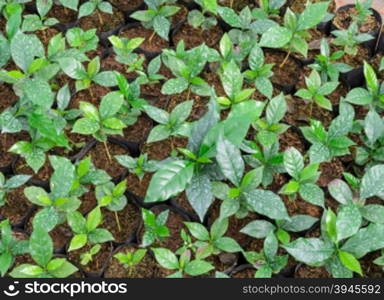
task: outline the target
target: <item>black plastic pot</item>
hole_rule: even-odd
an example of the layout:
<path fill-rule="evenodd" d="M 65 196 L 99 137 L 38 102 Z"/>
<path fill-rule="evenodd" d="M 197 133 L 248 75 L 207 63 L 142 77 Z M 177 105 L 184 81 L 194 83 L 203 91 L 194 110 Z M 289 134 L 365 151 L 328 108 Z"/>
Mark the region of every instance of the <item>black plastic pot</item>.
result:
<path fill-rule="evenodd" d="M 150 60 L 158 56 L 163 51 L 147 51 L 140 47 L 139 47 L 134 51 L 140 54 L 144 54 L 145 57 L 149 60 Z M 137 28 L 142 26 L 141 23 L 136 21 L 137 22 L 131 23 L 129 23 L 119 28 L 118 33 L 119 35 L 126 30 L 132 29 L 133 28 Z M 172 31 L 173 30 L 169 31 L 172 32 Z"/>
<path fill-rule="evenodd" d="M 0 172 L 4 174 L 5 175 L 9 175 L 13 174 L 14 166 L 18 158 L 17 156 L 14 156 L 11 162 L 3 166 L 0 166 Z"/>
<path fill-rule="evenodd" d="M 345 73 L 341 73 L 340 76 L 341 81 L 350 88 L 353 88 L 362 86 L 366 83 L 365 82 L 363 67 L 359 67 L 354 69 L 353 69 L 350 71 Z"/>
<path fill-rule="evenodd" d="M 382 20 L 381 16 L 375 9 L 371 8 L 372 13 L 374 17 L 379 24 L 379 29 L 367 32 L 369 34 L 375 37 L 371 40 L 363 43 L 361 44 L 368 49 L 370 49 L 372 55 L 374 54 L 377 43 L 377 41 L 380 31 L 380 29 L 382 25 Z M 350 9 L 351 8 L 355 7 L 355 5 L 353 4 L 349 4 L 341 7 L 336 11 L 336 14 L 341 11 Z M 332 19 L 331 24 L 331 32 L 338 29 L 334 24 Z"/>

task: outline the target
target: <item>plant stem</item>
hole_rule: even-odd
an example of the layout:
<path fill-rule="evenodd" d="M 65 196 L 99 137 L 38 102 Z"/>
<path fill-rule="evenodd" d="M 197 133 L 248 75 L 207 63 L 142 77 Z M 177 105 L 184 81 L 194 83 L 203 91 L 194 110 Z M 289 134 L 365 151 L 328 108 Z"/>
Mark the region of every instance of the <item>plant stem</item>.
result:
<path fill-rule="evenodd" d="M 310 104 L 309 118 L 313 117 L 312 116 L 313 106 L 313 101 L 311 101 Z"/>
<path fill-rule="evenodd" d="M 152 40 L 154 37 L 156 33 L 154 30 L 149 39 L 150 44 L 152 41 Z"/>
<path fill-rule="evenodd" d="M 112 161 L 112 157 L 111 156 L 106 142 L 103 142 L 106 152 L 108 158 L 111 163 Z"/>
<path fill-rule="evenodd" d="M 122 228 L 121 230 L 120 220 L 119 222 L 119 217 L 116 211 L 114 212 L 115 214 L 115 219 L 118 227 L 118 231 L 121 232 Z"/>
<path fill-rule="evenodd" d="M 233 0 L 230 0 L 230 8 L 234 7 L 233 6 Z"/>
<path fill-rule="evenodd" d="M 282 68 L 286 63 L 291 53 L 291 50 L 289 50 L 286 56 L 283 61 L 280 65 L 279 67 Z"/>
<path fill-rule="evenodd" d="M 191 90 L 191 86 L 189 86 L 187 95 L 187 99 L 186 100 L 188 101 L 190 96 Z"/>
<path fill-rule="evenodd" d="M 99 11 L 100 10 L 96 10 L 99 21 L 101 25 L 104 25 L 104 23 L 101 15 Z"/>

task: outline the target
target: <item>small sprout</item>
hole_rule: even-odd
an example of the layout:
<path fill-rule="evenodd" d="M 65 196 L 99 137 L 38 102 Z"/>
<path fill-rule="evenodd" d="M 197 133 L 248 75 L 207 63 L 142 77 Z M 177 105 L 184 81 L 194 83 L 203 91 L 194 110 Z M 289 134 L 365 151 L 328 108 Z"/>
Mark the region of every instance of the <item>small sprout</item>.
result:
<path fill-rule="evenodd" d="M 125 269 L 128 269 L 128 277 L 130 277 L 134 276 L 134 270 L 137 265 L 139 265 L 144 258 L 148 250 L 144 249 L 139 249 L 135 250 L 131 249 L 133 250 L 129 250 L 125 253 L 120 252 L 114 255 L 114 257 L 118 260 L 120 264 L 122 264 Z"/>
<path fill-rule="evenodd" d="M 301 89 L 297 91 L 295 95 L 305 100 L 310 101 L 310 110 L 309 117 L 311 117 L 312 113 L 313 102 L 314 102 L 321 107 L 328 110 L 332 110 L 332 104 L 330 100 L 324 96 L 326 96 L 330 94 L 338 87 L 339 83 L 338 81 L 332 82 L 328 82 L 322 83 L 320 75 L 316 70 L 313 70 L 309 76 L 310 77 L 305 77 L 305 82 L 308 89 Z"/>
<path fill-rule="evenodd" d="M 142 208 L 142 216 L 144 224 L 144 228 L 145 230 L 142 238 L 142 242 L 141 247 L 145 248 L 159 241 L 160 242 L 171 235 L 166 224 L 167 220 L 168 220 L 169 210 L 162 211 L 157 217 L 152 211 Z"/>
<path fill-rule="evenodd" d="M 134 174 L 141 180 L 142 180 L 145 174 L 148 173 L 152 173 L 158 170 L 159 166 L 158 167 L 157 161 L 152 160 L 148 160 L 148 156 L 147 153 L 143 153 L 145 154 L 141 154 L 138 158 L 134 158 L 130 156 L 126 155 L 121 155 L 115 156 L 115 157 L 119 163 L 120 164 L 129 170 L 130 173 Z"/>
<path fill-rule="evenodd" d="M 4 174 L 0 172 L 0 207 L 4 205 L 6 203 L 7 199 L 7 193 L 25 184 L 31 177 L 32 176 L 26 175 L 16 175 L 8 179 L 5 178 Z"/>
<path fill-rule="evenodd" d="M 98 254 L 101 249 L 101 245 L 99 244 L 97 244 L 93 246 L 89 251 L 85 252 L 80 255 L 81 260 L 80 261 L 81 265 L 86 265 L 93 261 L 93 256 L 97 254 Z"/>

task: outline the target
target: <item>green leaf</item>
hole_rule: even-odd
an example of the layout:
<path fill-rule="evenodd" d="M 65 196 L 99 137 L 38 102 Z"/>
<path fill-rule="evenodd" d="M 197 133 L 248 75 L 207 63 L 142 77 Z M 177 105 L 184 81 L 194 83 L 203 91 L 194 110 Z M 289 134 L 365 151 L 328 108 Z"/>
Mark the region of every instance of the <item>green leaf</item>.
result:
<path fill-rule="evenodd" d="M 265 255 L 268 260 L 273 260 L 275 257 L 277 253 L 278 247 L 278 241 L 274 233 L 272 232 L 270 232 L 264 241 L 264 249 L 263 247 L 264 253 Z"/>
<path fill-rule="evenodd" d="M 101 244 L 109 241 L 113 241 L 114 239 L 113 235 L 106 229 L 102 228 L 100 228 L 93 230 L 89 235 L 89 241 L 94 244 Z"/>
<path fill-rule="evenodd" d="M 34 228 L 30 238 L 29 247 L 30 254 L 36 263 L 43 267 L 47 266 L 52 257 L 53 251 L 53 244 L 52 240 L 47 231 L 43 228 Z"/>
<path fill-rule="evenodd" d="M 266 119 L 268 123 L 268 124 L 272 125 L 273 124 L 277 124 L 284 116 L 287 110 L 287 107 L 285 99 L 283 94 L 280 94 L 272 99 L 268 104 L 266 112 Z"/>
<path fill-rule="evenodd" d="M 334 249 L 325 243 L 321 240 L 317 238 L 300 238 L 286 245 L 281 246 L 298 261 L 302 262 L 309 265 L 316 265 L 321 264 L 329 258 L 330 258 L 334 251 Z"/>
<path fill-rule="evenodd" d="M 361 258 L 368 253 L 379 249 L 384 248 L 384 224 L 371 224 L 366 227 L 361 229 L 353 236 L 345 242 L 341 249 L 352 254 L 357 258 Z"/>
<path fill-rule="evenodd" d="M 362 270 L 359 261 L 351 254 L 342 250 L 339 250 L 338 252 L 338 256 L 343 265 L 350 270 L 359 274 L 362 276 Z"/>
<path fill-rule="evenodd" d="M 306 201 L 312 204 L 322 207 L 324 207 L 324 193 L 322 189 L 317 185 L 312 183 L 305 183 L 300 186 L 299 191 L 300 196 Z"/>
<path fill-rule="evenodd" d="M 225 252 L 230 253 L 241 252 L 242 250 L 241 246 L 233 239 L 229 237 L 221 237 L 215 241 L 214 245 L 219 249 Z"/>
<path fill-rule="evenodd" d="M 50 274 L 56 278 L 66 278 L 78 271 L 78 268 L 73 265 L 69 262 L 65 260 L 62 265 L 58 268 L 54 270 L 50 271 Z"/>
<path fill-rule="evenodd" d="M 29 201 L 34 204 L 41 206 L 48 206 L 52 204 L 52 203 L 46 191 L 40 187 L 32 186 L 31 186 L 24 189 L 24 194 Z"/>
<path fill-rule="evenodd" d="M 268 236 L 269 233 L 274 231 L 276 228 L 273 224 L 267 221 L 263 220 L 254 220 L 256 221 L 252 221 L 245 226 L 245 227 L 240 230 L 241 233 L 246 234 L 250 236 L 258 239 L 262 239 Z"/>
<path fill-rule="evenodd" d="M 329 193 L 330 193 L 332 197 L 340 203 L 346 205 L 353 202 L 353 195 L 351 190 L 347 184 L 343 181 L 339 179 L 336 179 L 329 183 L 328 187 Z"/>
<path fill-rule="evenodd" d="M 270 218 L 279 220 L 288 219 L 288 215 L 285 207 L 283 202 L 279 196 L 270 191 L 256 189 L 252 191 L 245 194 L 246 199 L 248 204 L 254 211 L 258 213 L 266 216 Z"/>
<path fill-rule="evenodd" d="M 192 235 L 192 236 L 201 241 L 207 241 L 211 238 L 210 237 L 208 230 L 202 225 L 198 223 L 194 222 L 184 222 L 184 223 Z"/>
<path fill-rule="evenodd" d="M 187 80 L 183 78 L 172 78 L 174 79 L 170 79 L 164 83 L 163 87 L 162 85 L 161 93 L 167 95 L 179 94 L 186 90 L 189 86 L 189 84 Z"/>
<path fill-rule="evenodd" d="M 373 93 L 375 93 L 378 91 L 379 87 L 378 79 L 374 70 L 365 60 L 364 62 L 364 75 L 368 89 Z"/>
<path fill-rule="evenodd" d="M 100 126 L 98 122 L 92 119 L 86 118 L 82 118 L 78 120 L 77 120 L 73 126 L 72 131 L 72 132 L 82 134 L 88 135 L 93 134 L 100 130 Z"/>
<path fill-rule="evenodd" d="M 337 241 L 347 238 L 354 235 L 360 229 L 362 222 L 362 218 L 360 212 L 358 208 L 355 204 L 350 204 L 342 206 L 338 213 L 336 221 L 337 235 Z"/>
<path fill-rule="evenodd" d="M 186 266 L 184 270 L 188 275 L 194 276 L 198 276 L 206 273 L 214 269 L 214 267 L 211 263 L 201 260 L 194 260 L 189 263 Z"/>
<path fill-rule="evenodd" d="M 96 3 L 94 2 L 89 1 L 84 3 L 80 6 L 79 11 L 78 19 L 79 19 L 86 16 L 90 15 L 96 8 Z"/>
<path fill-rule="evenodd" d="M 275 26 L 270 28 L 263 34 L 259 43 L 260 47 L 277 48 L 281 48 L 287 45 L 290 41 L 292 37 L 292 32 L 288 29 L 284 27 L 279 26 Z"/>
<path fill-rule="evenodd" d="M 304 11 L 300 15 L 298 19 L 297 28 L 297 30 L 306 30 L 311 28 L 315 26 L 321 22 L 324 18 L 326 15 L 329 4 L 328 0 L 323 2 L 315 3 L 308 3 Z"/>
<path fill-rule="evenodd" d="M 152 248 L 152 250 L 155 256 L 156 261 L 163 267 L 167 269 L 174 270 L 180 269 L 179 268 L 179 263 L 177 258 L 175 254 L 169 250 L 164 248 Z"/>
<path fill-rule="evenodd" d="M 374 223 L 384 224 L 384 207 L 383 205 L 373 204 L 368 204 L 370 205 L 366 205 L 360 209 L 362 216 L 367 220 Z"/>
<path fill-rule="evenodd" d="M 35 57 L 43 57 L 45 53 L 43 45 L 37 37 L 36 35 L 29 35 L 25 34 L 20 31 L 18 31 L 12 39 L 10 45 L 11 52 L 12 58 L 16 65 L 22 69 L 25 74 Z"/>
<path fill-rule="evenodd" d="M 187 161 L 181 160 L 176 160 L 170 162 L 166 164 L 158 171 L 154 174 L 148 188 L 147 193 L 145 198 L 145 202 L 159 202 L 167 200 L 171 197 L 176 195 L 183 191 L 191 180 L 193 175 L 194 165 Z"/>
<path fill-rule="evenodd" d="M 157 15 L 153 20 L 153 25 L 154 29 L 159 36 L 168 41 L 169 39 L 169 35 L 171 24 L 169 20 L 165 17 L 160 15 Z"/>
<path fill-rule="evenodd" d="M 202 174 L 197 174 L 192 177 L 190 184 L 186 190 L 186 193 L 188 201 L 199 217 L 202 222 L 204 217 L 212 203 L 214 199 L 211 188 L 211 182 L 208 175 Z"/>
<path fill-rule="evenodd" d="M 239 68 L 233 59 L 229 63 L 224 66 L 223 71 L 220 75 L 221 81 L 224 89 L 227 95 L 231 100 L 234 99 L 237 94 L 241 91 L 243 84 L 243 77 Z"/>
<path fill-rule="evenodd" d="M 75 234 L 71 240 L 70 245 L 68 250 L 69 252 L 72 251 L 79 249 L 86 245 L 88 239 L 86 234 Z"/>
<path fill-rule="evenodd" d="M 112 87 L 117 86 L 116 73 L 115 71 L 104 71 L 97 74 L 93 77 L 93 81 L 98 84 L 102 86 L 108 87 Z"/>
<path fill-rule="evenodd" d="M 5 188 L 9 189 L 13 189 L 21 186 L 25 184 L 31 177 L 32 176 L 26 175 L 15 175 L 7 180 L 5 186 Z M 0 185 L 1 187 L 1 183 Z"/>
<path fill-rule="evenodd" d="M 374 196 L 379 196 L 383 194 L 384 190 L 384 186 L 382 183 L 382 179 L 384 175 L 384 165 L 378 165 L 369 169 L 364 175 L 361 182 L 361 186 L 360 195 L 361 199 L 365 199 Z"/>
<path fill-rule="evenodd" d="M 82 214 L 80 212 L 76 211 L 73 212 L 68 214 L 67 216 L 67 220 L 68 224 L 71 228 L 73 232 L 77 234 L 86 233 L 87 230 L 86 225 L 86 221 Z"/>
<path fill-rule="evenodd" d="M 47 207 L 41 210 L 37 213 L 35 215 L 33 219 L 32 224 L 34 228 L 42 228 L 48 232 L 54 229 L 59 222 L 60 218 L 59 212 L 54 207 L 50 206 L 52 207 Z"/>
<path fill-rule="evenodd" d="M 235 186 L 239 186 L 243 175 L 245 166 L 244 167 L 244 162 L 241 156 L 240 150 L 234 145 L 220 135 L 217 144 L 217 152 L 216 159 L 225 177 L 229 179 Z"/>
<path fill-rule="evenodd" d="M 298 179 L 301 171 L 303 170 L 304 166 L 304 162 L 303 158 L 301 154 L 297 149 L 293 147 L 289 147 L 284 153 L 284 166 L 289 175 L 291 175 L 293 178 Z"/>
<path fill-rule="evenodd" d="M 384 123 L 382 119 L 378 113 L 374 110 L 370 110 L 367 114 L 364 121 L 364 131 L 370 143 L 374 143 L 380 138 L 384 135 Z"/>
<path fill-rule="evenodd" d="M 362 88 L 354 88 L 348 93 L 345 100 L 350 103 L 358 105 L 366 105 L 370 104 L 373 100 L 373 98 L 372 96 L 366 89 Z"/>
<path fill-rule="evenodd" d="M 291 219 L 285 221 L 281 224 L 281 228 L 282 228 L 287 231 L 292 232 L 302 232 L 302 231 L 310 229 L 318 220 L 318 219 L 308 215 L 295 215 L 290 218 Z"/>
<path fill-rule="evenodd" d="M 115 116 L 119 111 L 123 104 L 124 100 L 124 99 L 123 95 L 119 92 L 111 92 L 107 94 L 107 95 L 103 97 L 101 101 L 99 110 L 101 119 L 105 120 L 106 119 Z"/>
<path fill-rule="evenodd" d="M 40 276 L 44 271 L 41 267 L 29 264 L 22 264 L 14 268 L 10 274 L 13 278 L 36 278 Z"/>
<path fill-rule="evenodd" d="M 145 111 L 148 116 L 155 121 L 161 124 L 168 124 L 170 118 L 169 113 L 164 110 L 163 110 L 151 105 L 145 105 L 144 108 Z"/>
<path fill-rule="evenodd" d="M 75 168 L 72 164 L 70 160 L 63 157 L 55 156 L 50 156 L 49 158 L 52 166 L 54 170 L 54 172 L 50 180 L 50 188 L 52 193 L 56 198 L 63 197 L 67 196 L 71 190 L 73 183 L 75 179 Z"/>
<path fill-rule="evenodd" d="M 35 79 L 26 80 L 23 85 L 23 90 L 28 99 L 34 104 L 42 107 L 48 110 L 51 107 L 54 100 L 53 94 L 50 86 L 47 82 L 43 80 L 38 78 L 33 78 Z"/>
<path fill-rule="evenodd" d="M 102 220 L 102 216 L 101 212 L 100 207 L 96 207 L 89 213 L 86 219 L 86 228 L 88 232 L 90 232 L 94 230 L 98 227 Z"/>

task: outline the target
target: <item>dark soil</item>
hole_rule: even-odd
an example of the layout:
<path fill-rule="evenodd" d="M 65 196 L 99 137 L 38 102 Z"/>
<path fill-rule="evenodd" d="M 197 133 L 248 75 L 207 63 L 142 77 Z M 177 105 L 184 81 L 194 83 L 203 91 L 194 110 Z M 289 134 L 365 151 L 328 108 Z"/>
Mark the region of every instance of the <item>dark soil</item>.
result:
<path fill-rule="evenodd" d="M 154 31 L 145 28 L 141 26 L 135 26 L 137 27 L 127 28 L 120 32 L 119 36 L 124 37 L 131 39 L 136 37 L 140 37 L 145 38 L 145 41 L 139 47 L 145 51 L 152 52 L 161 52 L 161 50 L 168 47 L 169 43 L 156 34 L 154 34 Z"/>

